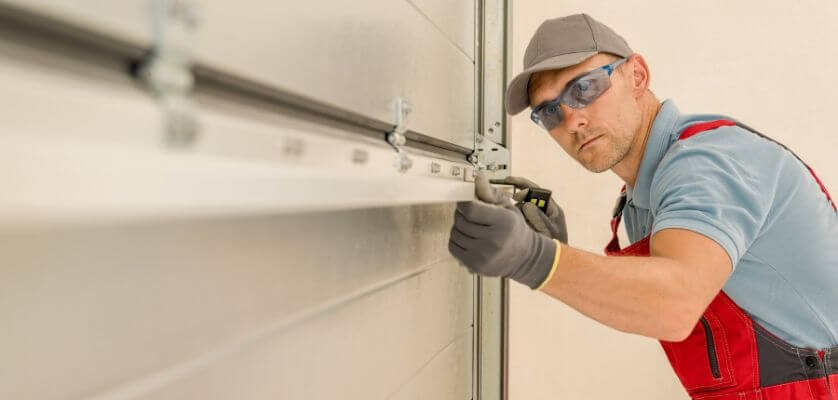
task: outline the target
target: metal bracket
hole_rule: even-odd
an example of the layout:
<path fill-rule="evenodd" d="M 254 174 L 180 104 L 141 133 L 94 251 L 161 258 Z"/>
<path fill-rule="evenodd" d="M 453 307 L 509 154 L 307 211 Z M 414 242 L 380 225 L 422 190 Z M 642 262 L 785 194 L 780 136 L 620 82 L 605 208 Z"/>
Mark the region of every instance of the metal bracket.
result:
<path fill-rule="evenodd" d="M 468 161 L 474 165 L 475 171 L 485 171 L 486 176 L 490 179 L 503 179 L 509 175 L 510 153 L 505 147 L 486 138 L 484 135 L 478 134 L 476 141 L 475 151 L 468 157 Z"/>
<path fill-rule="evenodd" d="M 157 98 L 163 114 L 163 125 L 166 143 L 175 147 L 184 147 L 193 143 L 197 136 L 199 127 L 190 93 L 194 85 L 194 77 L 191 68 L 194 45 L 194 35 L 198 22 L 197 10 L 191 0 L 152 0 L 151 20 L 154 34 L 154 47 L 150 58 L 140 71 L 140 75 Z"/>
<path fill-rule="evenodd" d="M 413 166 L 413 162 L 407 155 L 403 148 L 406 143 L 405 133 L 407 132 L 406 119 L 409 112 L 409 104 L 402 97 L 395 97 L 393 104 L 396 124 L 392 131 L 387 134 L 387 140 L 397 153 L 397 157 L 394 164 L 399 172 L 404 173 Z"/>

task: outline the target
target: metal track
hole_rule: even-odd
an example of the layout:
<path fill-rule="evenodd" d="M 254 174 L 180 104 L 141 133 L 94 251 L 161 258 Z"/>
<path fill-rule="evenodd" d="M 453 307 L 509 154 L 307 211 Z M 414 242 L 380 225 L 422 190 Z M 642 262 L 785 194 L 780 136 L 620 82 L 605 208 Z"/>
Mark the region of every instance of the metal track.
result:
<path fill-rule="evenodd" d="M 120 73 L 136 75 L 138 68 L 148 59 L 151 49 L 144 45 L 101 34 L 84 27 L 6 4 L 0 3 L 0 38 L 49 51 L 54 56 L 70 57 L 82 62 L 110 67 Z M 361 133 L 385 140 L 386 133 L 394 128 L 394 124 L 375 119 L 278 88 L 240 77 L 211 66 L 196 63 L 193 67 L 196 83 L 194 92 L 195 96 L 210 95 L 251 104 L 270 111 L 286 114 L 291 113 L 302 118 L 353 126 L 352 132 Z M 408 147 L 429 151 L 451 160 L 464 161 L 474 150 L 440 140 L 421 132 L 409 131 L 405 134 Z"/>

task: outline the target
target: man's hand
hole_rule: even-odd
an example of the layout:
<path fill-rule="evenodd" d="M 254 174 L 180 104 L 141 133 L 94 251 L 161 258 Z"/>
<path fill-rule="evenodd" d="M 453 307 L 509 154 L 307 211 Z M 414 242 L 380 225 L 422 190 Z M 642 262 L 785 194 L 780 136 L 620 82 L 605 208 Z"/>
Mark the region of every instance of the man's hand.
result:
<path fill-rule="evenodd" d="M 515 208 L 507 195 L 492 188 L 485 176 L 479 173 L 475 180 L 477 200 L 469 202 L 459 202 L 455 214 L 455 219 L 449 242 L 449 251 L 465 265 L 471 272 L 489 276 L 509 277 L 534 289 L 538 287 L 548 276 L 554 264 L 557 244 L 546 236 L 537 233 L 528 226 L 521 212 Z"/>
<path fill-rule="evenodd" d="M 537 184 L 525 178 L 511 176 L 502 180 L 492 181 L 495 183 L 514 185 L 517 189 L 521 189 L 512 198 L 516 201 L 518 206 L 526 218 L 527 222 L 537 231 L 566 244 L 568 241 L 568 236 L 564 212 L 556 203 L 554 197 L 548 204 L 546 214 L 533 204 L 523 202 L 531 188 L 541 188 Z"/>

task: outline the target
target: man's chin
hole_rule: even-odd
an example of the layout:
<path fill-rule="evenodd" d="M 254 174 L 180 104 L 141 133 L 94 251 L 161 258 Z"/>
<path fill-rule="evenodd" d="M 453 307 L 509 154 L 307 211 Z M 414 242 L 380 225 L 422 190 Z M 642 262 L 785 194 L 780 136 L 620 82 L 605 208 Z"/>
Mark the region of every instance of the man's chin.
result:
<path fill-rule="evenodd" d="M 609 167 L 595 168 L 589 168 L 585 167 L 591 172 L 596 173 L 601 173 L 610 170 L 610 168 Z"/>
<path fill-rule="evenodd" d="M 600 163 L 586 162 L 579 160 L 580 164 L 586 169 L 591 172 L 596 173 L 601 173 L 610 170 L 613 164 L 609 163 Z"/>
<path fill-rule="evenodd" d="M 593 173 L 601 173 L 610 170 L 624 159 L 627 153 L 626 152 L 611 153 L 607 159 L 600 158 L 589 160 L 577 160 L 584 168 Z"/>

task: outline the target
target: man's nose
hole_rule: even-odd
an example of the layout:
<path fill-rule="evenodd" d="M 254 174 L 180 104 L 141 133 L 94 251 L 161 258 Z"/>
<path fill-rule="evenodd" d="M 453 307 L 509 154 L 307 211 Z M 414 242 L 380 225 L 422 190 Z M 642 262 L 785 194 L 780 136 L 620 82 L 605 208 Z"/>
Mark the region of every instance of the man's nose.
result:
<path fill-rule="evenodd" d="M 575 132 L 587 126 L 588 121 L 586 113 L 584 108 L 577 109 L 577 108 L 570 107 L 564 104 L 561 104 L 562 110 L 565 117 L 564 123 L 567 130 L 571 132 Z"/>

